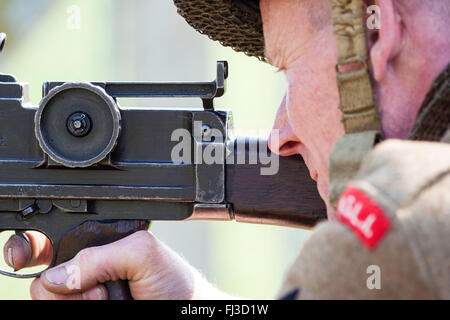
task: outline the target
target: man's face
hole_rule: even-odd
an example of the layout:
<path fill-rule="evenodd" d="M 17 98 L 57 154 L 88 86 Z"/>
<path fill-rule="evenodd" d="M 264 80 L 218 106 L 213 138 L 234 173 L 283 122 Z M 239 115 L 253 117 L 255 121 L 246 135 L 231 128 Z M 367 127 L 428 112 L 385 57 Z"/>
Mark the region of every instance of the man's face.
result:
<path fill-rule="evenodd" d="M 329 184 L 328 170 L 329 166 L 329 156 L 335 143 L 344 133 L 344 128 L 340 121 L 341 113 L 338 108 L 339 96 L 336 82 L 335 67 L 337 59 L 337 48 L 331 21 L 330 0 L 261 0 L 260 4 L 263 24 L 266 48 L 266 56 L 275 67 L 282 69 L 287 79 L 288 85 L 284 98 L 279 108 L 269 143 L 272 150 L 282 156 L 297 154 L 302 155 L 310 171 L 311 177 L 318 182 L 318 188 L 323 200 L 327 199 Z M 273 130 L 279 130 L 279 144 L 273 143 L 276 136 Z"/>

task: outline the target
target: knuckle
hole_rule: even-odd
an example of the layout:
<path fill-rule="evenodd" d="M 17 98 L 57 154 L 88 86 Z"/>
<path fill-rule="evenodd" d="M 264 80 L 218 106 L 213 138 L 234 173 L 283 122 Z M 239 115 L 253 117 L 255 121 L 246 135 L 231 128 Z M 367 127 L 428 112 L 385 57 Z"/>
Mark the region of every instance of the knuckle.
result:
<path fill-rule="evenodd" d="M 149 249 L 155 245 L 157 241 L 154 235 L 151 233 L 147 231 L 139 231 L 133 234 L 133 239 L 138 245 Z"/>
<path fill-rule="evenodd" d="M 79 265 L 84 265 L 88 264 L 90 259 L 92 259 L 93 255 L 95 255 L 95 248 L 86 248 L 82 250 L 75 256 L 74 261 Z"/>
<path fill-rule="evenodd" d="M 157 251 L 158 245 L 158 241 L 155 236 L 151 233 L 146 231 L 139 231 L 134 234 L 130 240 L 131 250 L 129 250 L 131 257 L 129 258 L 135 259 L 141 261 L 150 262 L 154 256 Z"/>

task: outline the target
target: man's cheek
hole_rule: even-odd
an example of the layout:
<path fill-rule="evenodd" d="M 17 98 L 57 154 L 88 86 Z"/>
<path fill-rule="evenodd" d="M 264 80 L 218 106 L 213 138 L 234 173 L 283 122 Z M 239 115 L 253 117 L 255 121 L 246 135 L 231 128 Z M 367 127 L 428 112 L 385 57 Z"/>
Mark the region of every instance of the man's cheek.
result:
<path fill-rule="evenodd" d="M 309 120 L 313 120 L 310 115 L 308 111 L 307 104 L 302 96 L 296 94 L 297 88 L 290 86 L 287 91 L 286 100 L 286 111 L 289 122 L 291 126 L 295 133 L 298 133 L 303 131 L 307 128 Z M 299 138 L 303 137 L 298 136 Z"/>
<path fill-rule="evenodd" d="M 293 130 L 296 135 L 301 141 L 308 149 L 314 149 L 315 142 L 314 141 L 320 133 L 320 124 L 317 117 L 307 108 L 305 104 L 302 103 L 288 111 L 290 123 Z"/>
<path fill-rule="evenodd" d="M 309 85 L 300 85 L 300 81 L 297 83 L 293 84 L 289 86 L 287 90 L 286 101 L 286 105 L 287 113 L 292 125 L 303 126 L 301 127 L 306 128 L 314 125 L 314 122 L 317 122 L 319 114 L 317 110 L 321 109 L 322 103 L 321 98 L 313 94 L 314 88 Z"/>

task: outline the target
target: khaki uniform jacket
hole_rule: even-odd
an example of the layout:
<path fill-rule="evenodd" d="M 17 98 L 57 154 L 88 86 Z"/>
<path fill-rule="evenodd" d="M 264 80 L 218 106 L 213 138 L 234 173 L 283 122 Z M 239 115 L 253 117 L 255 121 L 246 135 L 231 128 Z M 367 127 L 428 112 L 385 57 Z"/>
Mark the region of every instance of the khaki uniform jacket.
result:
<path fill-rule="evenodd" d="M 353 183 L 354 187 L 375 202 L 389 221 L 390 225 L 377 241 L 373 249 L 367 245 L 365 240 L 349 222 L 341 221 L 330 221 L 319 224 L 312 235 L 305 243 L 297 260 L 290 270 L 280 293 L 280 297 L 285 297 L 297 291 L 296 298 L 305 299 L 450 299 L 450 145 L 439 143 L 388 141 L 378 146 L 368 158 Z"/>

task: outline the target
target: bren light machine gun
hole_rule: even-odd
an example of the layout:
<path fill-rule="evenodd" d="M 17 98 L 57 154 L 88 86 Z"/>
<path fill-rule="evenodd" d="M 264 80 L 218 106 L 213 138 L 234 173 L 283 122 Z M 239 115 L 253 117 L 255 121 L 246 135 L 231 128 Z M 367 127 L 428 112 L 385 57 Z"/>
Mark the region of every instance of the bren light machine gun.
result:
<path fill-rule="evenodd" d="M 27 84 L 18 82 L 13 75 L 0 74 L 0 231 L 11 230 L 18 232 L 29 230 L 40 231 L 48 237 L 54 248 L 52 267 L 72 258 L 83 248 L 111 243 L 136 231 L 148 228 L 151 220 L 233 220 L 245 222 L 310 227 L 326 217 L 326 208 L 303 160 L 298 156 L 277 159 L 277 171 L 258 160 L 274 156 L 267 152 L 267 140 L 231 139 L 231 117 L 229 112 L 214 110 L 213 99 L 224 94 L 228 69 L 227 62 L 217 62 L 217 80 L 202 83 L 84 82 L 47 82 L 43 84 L 43 98 L 38 106 L 32 106 L 26 101 Z M 127 97 L 151 98 L 156 97 L 199 97 L 203 103 L 203 108 L 193 110 L 181 109 L 120 109 L 116 99 Z M 110 299 L 131 298 L 126 280 L 107 283 Z M 26 278 L 40 275 L 0 271 L 4 275 Z M 0 51 L 7 37 L 0 33 Z"/>

